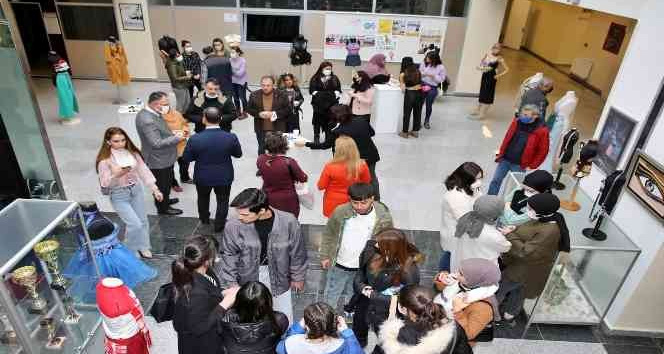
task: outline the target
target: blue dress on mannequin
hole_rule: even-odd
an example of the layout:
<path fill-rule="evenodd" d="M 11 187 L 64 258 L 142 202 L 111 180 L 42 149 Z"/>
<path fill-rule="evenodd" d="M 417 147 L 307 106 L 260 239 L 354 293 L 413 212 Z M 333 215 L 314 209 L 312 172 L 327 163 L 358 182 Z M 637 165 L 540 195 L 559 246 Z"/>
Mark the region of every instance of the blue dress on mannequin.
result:
<path fill-rule="evenodd" d="M 139 284 L 154 278 L 158 272 L 140 260 L 133 252 L 123 245 L 117 237 L 119 230 L 118 226 L 102 216 L 99 212 L 94 212 L 83 212 L 86 226 L 90 230 L 93 223 L 103 222 L 113 224 L 113 231 L 109 234 L 100 238 L 91 240 L 91 246 L 102 277 L 113 277 L 121 279 L 129 287 L 133 289 Z M 63 273 L 65 277 L 76 280 L 70 289 L 71 295 L 86 302 L 95 302 L 96 294 L 95 286 L 98 280 L 89 252 L 84 245 L 86 241 L 84 234 L 79 232 L 78 239 L 79 247 L 65 268 Z M 101 218 L 95 218 L 98 214 Z"/>

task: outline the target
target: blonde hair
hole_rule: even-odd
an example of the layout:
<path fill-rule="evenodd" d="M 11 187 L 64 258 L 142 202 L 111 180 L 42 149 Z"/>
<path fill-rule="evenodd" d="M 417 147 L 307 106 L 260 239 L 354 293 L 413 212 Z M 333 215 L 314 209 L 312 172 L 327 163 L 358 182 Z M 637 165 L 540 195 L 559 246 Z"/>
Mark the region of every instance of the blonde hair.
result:
<path fill-rule="evenodd" d="M 335 152 L 331 163 L 344 163 L 346 166 L 348 179 L 357 179 L 359 176 L 359 171 L 363 161 L 360 157 L 359 151 L 355 142 L 351 137 L 345 136 L 339 136 L 335 142 Z"/>

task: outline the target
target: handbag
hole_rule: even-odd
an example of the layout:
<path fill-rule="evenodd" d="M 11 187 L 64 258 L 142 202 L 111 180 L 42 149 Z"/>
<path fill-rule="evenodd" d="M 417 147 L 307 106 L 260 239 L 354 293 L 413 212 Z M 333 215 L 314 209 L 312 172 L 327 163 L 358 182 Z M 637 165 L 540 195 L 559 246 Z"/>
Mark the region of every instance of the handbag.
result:
<path fill-rule="evenodd" d="M 292 170 L 290 162 L 291 158 L 287 157 L 288 161 L 287 165 L 289 170 L 290 175 L 292 179 L 299 202 L 303 207 L 307 209 L 312 210 L 315 202 L 313 193 L 310 189 L 307 182 L 298 182 L 295 178 L 294 174 Z"/>
<path fill-rule="evenodd" d="M 484 328 L 473 340 L 475 342 L 492 342 L 494 338 L 494 328 L 495 330 L 494 321 L 493 319 L 489 324 L 487 324 Z M 480 300 L 480 301 L 485 303 L 492 307 L 491 303 L 487 302 L 489 301 Z"/>
<path fill-rule="evenodd" d="M 175 312 L 175 301 L 176 289 L 174 284 L 171 282 L 161 286 L 158 291 L 158 293 L 149 311 L 150 315 L 159 323 L 172 320 Z"/>

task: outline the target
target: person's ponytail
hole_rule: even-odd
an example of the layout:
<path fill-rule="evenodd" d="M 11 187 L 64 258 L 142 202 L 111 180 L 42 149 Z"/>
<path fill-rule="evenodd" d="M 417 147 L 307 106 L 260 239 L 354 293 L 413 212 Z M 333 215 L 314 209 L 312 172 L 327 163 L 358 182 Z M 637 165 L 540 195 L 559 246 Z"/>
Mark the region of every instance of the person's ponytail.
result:
<path fill-rule="evenodd" d="M 446 322 L 447 317 L 442 306 L 433 302 L 433 293 L 430 289 L 417 285 L 409 285 L 401 289 L 399 296 L 399 304 L 417 317 L 415 323 L 418 329 L 425 332 L 438 328 Z"/>
<path fill-rule="evenodd" d="M 175 286 L 176 290 L 176 294 L 179 298 L 179 296 L 184 295 L 188 298 L 192 286 L 193 278 L 193 271 L 187 268 L 184 261 L 183 256 L 172 262 L 171 268 L 172 274 L 172 281 Z"/>
<path fill-rule="evenodd" d="M 171 266 L 172 276 L 172 281 L 176 288 L 178 297 L 184 295 L 188 298 L 191 291 L 195 270 L 206 264 L 206 262 L 214 260 L 216 251 L 211 239 L 205 236 L 192 236 L 185 245 L 181 256 L 176 260 L 174 260 Z"/>

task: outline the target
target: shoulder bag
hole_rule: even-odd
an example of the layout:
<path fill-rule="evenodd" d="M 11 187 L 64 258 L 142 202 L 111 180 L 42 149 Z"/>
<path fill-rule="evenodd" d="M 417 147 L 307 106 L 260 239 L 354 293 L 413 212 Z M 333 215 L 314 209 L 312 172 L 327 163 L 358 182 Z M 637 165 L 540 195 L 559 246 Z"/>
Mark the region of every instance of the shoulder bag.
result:
<path fill-rule="evenodd" d="M 286 157 L 288 161 L 287 164 L 290 176 L 293 182 L 298 199 L 300 204 L 307 209 L 312 210 L 315 202 L 313 193 L 309 187 L 307 182 L 298 182 L 296 179 L 290 163 L 292 159 L 288 157 Z"/>
<path fill-rule="evenodd" d="M 148 313 L 159 323 L 172 320 L 175 312 L 175 298 L 176 292 L 175 285 L 171 282 L 163 285 L 159 288 L 158 293 Z"/>

